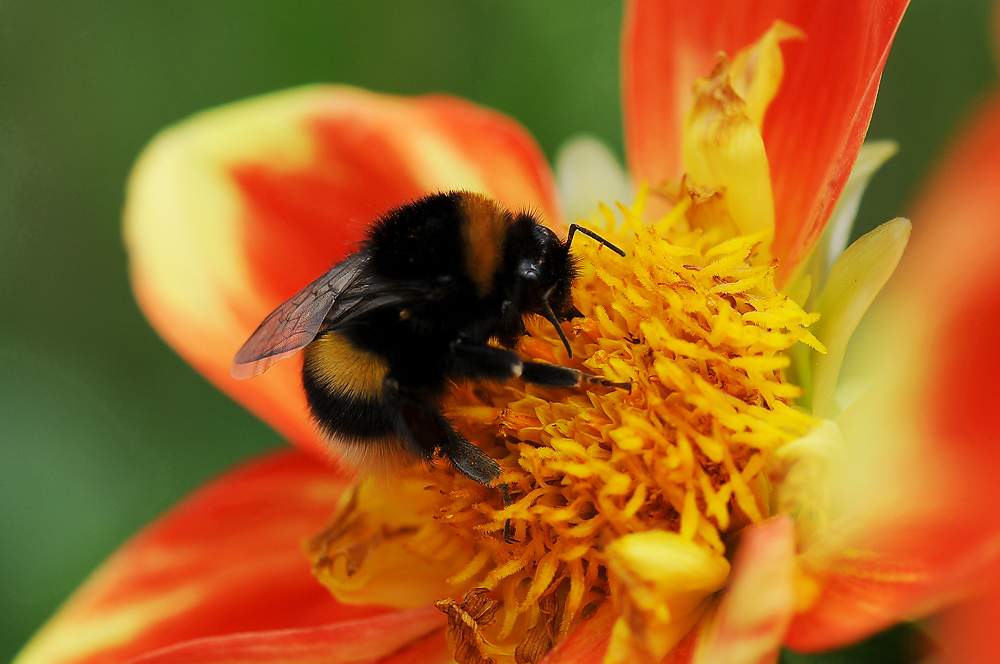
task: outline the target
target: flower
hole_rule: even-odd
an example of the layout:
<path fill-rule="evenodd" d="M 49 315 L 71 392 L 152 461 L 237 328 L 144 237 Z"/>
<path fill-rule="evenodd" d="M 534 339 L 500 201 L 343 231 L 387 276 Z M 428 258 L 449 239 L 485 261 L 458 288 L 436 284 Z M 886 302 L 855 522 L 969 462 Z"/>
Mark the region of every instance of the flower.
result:
<path fill-rule="evenodd" d="M 997 329 L 964 311 L 955 282 L 899 286 L 881 311 L 902 311 L 897 323 L 866 334 L 870 367 L 888 367 L 885 379 L 839 414 L 836 377 L 849 333 L 892 269 L 905 238 L 905 225 L 893 224 L 852 248 L 830 273 L 817 305 L 830 359 L 798 364 L 815 415 L 835 417 L 828 425 L 777 426 L 791 438 L 771 455 L 778 505 L 796 518 L 763 519 L 761 488 L 750 486 L 763 464 L 750 454 L 726 471 L 730 492 L 747 524 L 732 562 L 711 544 L 727 512 L 708 514 L 710 490 L 694 497 L 695 531 L 707 548 L 659 529 L 622 537 L 605 548 L 615 606 L 606 601 L 549 654 L 549 661 L 588 661 L 616 654 L 697 656 L 708 661 L 750 661 L 773 654 L 782 641 L 804 649 L 835 648 L 907 616 L 929 612 L 979 580 L 995 529 L 988 514 L 959 507 L 982 504 L 990 483 L 967 470 L 987 466 L 989 436 L 971 437 L 965 457 L 940 444 L 956 425 L 982 422 L 954 402 L 946 409 L 926 403 L 931 376 L 971 376 L 968 361 L 939 365 L 942 331 L 969 318 L 958 331 Z M 248 384 L 228 380 L 229 357 L 265 313 L 336 259 L 363 229 L 349 223 L 429 190 L 462 187 L 486 191 L 511 207 L 534 205 L 554 224 L 561 218 L 552 180 L 533 144 L 514 123 L 450 98 L 395 99 L 341 87 L 290 92 L 207 114 L 162 135 L 136 167 L 127 214 L 134 286 L 145 311 L 167 340 L 203 373 L 319 459 L 328 452 L 307 421 L 293 361 Z M 906 3 L 817 3 L 779 10 L 760 3 L 740 7 L 637 2 L 630 6 L 625 51 L 626 124 L 631 173 L 652 186 L 661 205 L 669 198 L 716 219 L 728 217 L 735 228 L 713 221 L 704 228 L 732 234 L 699 246 L 670 238 L 697 261 L 666 267 L 697 294 L 716 289 L 712 315 L 750 313 L 738 296 L 779 283 L 804 290 L 794 271 L 811 254 L 856 162 L 889 43 Z M 246 658 L 312 661 L 336 649 L 345 661 L 444 658 L 444 615 L 427 606 L 394 611 L 385 608 L 441 588 L 436 579 L 394 557 L 351 601 L 383 583 L 381 607 L 342 603 L 320 594 L 297 550 L 297 538 L 319 529 L 334 505 L 363 495 L 365 486 L 343 495 L 348 479 L 297 453 L 260 461 L 209 486 L 119 552 L 29 646 L 21 661 L 122 661 L 216 661 Z M 747 383 L 773 413 L 796 394 L 780 376 L 780 339 L 772 352 L 736 368 L 779 379 Z M 445 604 L 454 645 L 465 623 L 475 637 L 496 608 L 474 592 Z M 848 446 L 840 476 L 833 468 L 839 519 L 826 524 L 815 480 L 842 445 Z M 712 140 L 721 116 L 741 105 L 742 152 L 727 162 L 733 138 Z M 755 281 L 750 287 L 728 273 L 711 287 L 696 278 L 722 256 Z M 780 26 L 767 32 L 779 17 L 806 37 L 779 50 Z M 626 337 L 636 315 L 597 320 L 603 340 L 616 325 Z M 775 326 L 800 340 L 809 319 L 788 304 L 792 324 Z M 631 229 L 642 235 L 642 213 L 661 218 L 641 204 L 623 210 Z M 711 73 L 718 49 L 734 57 L 689 96 L 689 85 Z M 605 284 L 626 278 L 598 255 L 592 259 Z M 534 354 L 554 352 L 541 333 L 531 339 Z M 773 219 L 775 271 L 766 260 Z M 590 369 L 620 371 L 609 356 Z M 549 422 L 517 424 L 518 436 Z M 485 639 L 463 641 L 487 656 Z M 956 353 L 982 349 L 988 334 Z M 595 287 L 591 306 L 610 304 Z M 656 250 L 640 236 L 635 250 Z M 537 615 L 553 610 L 538 599 Z M 539 417 L 536 408 L 511 413 Z"/>

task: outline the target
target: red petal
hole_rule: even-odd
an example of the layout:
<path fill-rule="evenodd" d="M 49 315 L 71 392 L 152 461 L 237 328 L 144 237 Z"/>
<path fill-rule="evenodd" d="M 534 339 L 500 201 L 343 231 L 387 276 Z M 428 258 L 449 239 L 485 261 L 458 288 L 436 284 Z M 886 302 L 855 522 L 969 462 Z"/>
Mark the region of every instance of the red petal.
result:
<path fill-rule="evenodd" d="M 609 600 L 600 607 L 596 613 L 580 625 L 563 641 L 559 643 L 539 664 L 600 664 L 604 662 L 614 625 L 618 616 Z M 693 658 L 703 624 L 703 620 L 693 629 L 664 657 L 661 664 L 690 664 Z"/>
<path fill-rule="evenodd" d="M 309 420 L 300 385 L 300 358 L 281 362 L 264 375 L 247 382 L 230 378 L 230 364 L 236 351 L 269 312 L 342 258 L 378 214 L 432 191 L 462 188 L 484 191 L 513 209 L 532 208 L 556 225 L 561 221 L 554 184 L 541 152 L 523 128 L 501 114 L 455 99 L 438 96 L 404 99 L 342 87 L 315 87 L 280 93 L 208 112 L 164 132 L 144 152 L 131 179 L 125 214 L 125 229 L 135 293 L 148 319 L 173 348 L 218 386 L 270 423 L 292 442 L 319 455 L 329 454 Z"/>
<path fill-rule="evenodd" d="M 833 566 L 816 606 L 793 622 L 789 645 L 801 650 L 819 650 L 850 642 L 907 617 L 924 615 L 978 588 L 1000 561 L 995 541 L 1000 533 L 1000 513 L 993 509 L 1000 473 L 1000 356 L 995 349 L 1000 333 L 1000 147 L 1000 96 L 994 98 L 951 151 L 915 212 L 913 237 L 880 305 L 883 316 L 870 332 L 883 337 L 886 347 L 903 347 L 906 355 L 885 371 L 908 372 L 903 415 L 909 421 L 911 469 L 902 455 L 893 460 L 898 473 L 922 472 L 924 485 L 896 502 L 910 512 L 907 518 L 888 520 L 853 543 L 855 554 L 845 554 Z"/>
<path fill-rule="evenodd" d="M 382 212 L 430 192 L 471 186 L 489 193 L 512 209 L 539 208 L 551 223 L 562 223 L 547 161 L 521 126 L 500 114 L 452 97 L 432 96 L 406 100 L 341 89 L 330 91 L 329 109 L 318 109 L 301 119 L 307 124 L 316 151 L 310 163 L 290 171 L 266 161 L 245 161 L 231 166 L 233 178 L 241 190 L 246 210 L 245 250 L 257 289 L 281 302 L 317 277 L 361 239 L 368 222 Z"/>
<path fill-rule="evenodd" d="M 603 662 L 610 640 L 612 628 L 618 617 L 610 602 L 605 602 L 594 615 L 580 625 L 563 641 L 557 644 L 554 648 L 539 664 L 598 664 Z"/>
<path fill-rule="evenodd" d="M 783 45 L 786 69 L 782 87 L 766 115 L 763 134 L 771 170 L 776 211 L 774 255 L 782 259 L 785 277 L 805 257 L 818 238 L 852 168 L 869 123 L 885 59 L 908 0 L 756 0 L 691 2 L 687 0 L 633 0 L 626 13 L 623 53 L 623 86 L 625 129 L 630 169 L 636 177 L 654 183 L 681 175 L 680 131 L 690 105 L 692 82 L 709 74 L 720 50 L 731 55 L 759 39 L 777 18 L 804 30 L 806 41 L 790 41 Z"/>
<path fill-rule="evenodd" d="M 893 289 L 888 295 L 915 295 L 929 320 L 937 322 L 936 336 L 933 340 L 934 375 L 927 381 L 935 388 L 929 404 L 933 409 L 935 436 L 946 445 L 960 445 L 980 454 L 992 452 L 1000 437 L 1000 382 L 993 379 L 1000 374 L 1000 358 L 995 349 L 1000 330 L 1000 186 L 1000 94 L 992 97 L 946 158 L 913 212 L 914 230 L 912 239 L 892 283 Z"/>
<path fill-rule="evenodd" d="M 300 452 L 283 452 L 249 464 L 208 484 L 141 532 L 106 561 L 27 646 L 19 663 L 118 663 L 154 650 L 194 639 L 249 632 L 312 627 L 383 613 L 383 608 L 339 605 L 312 576 L 309 563 L 300 549 L 300 540 L 320 530 L 329 519 L 346 482 L 343 478 Z"/>
<path fill-rule="evenodd" d="M 447 653 L 446 646 L 438 636 L 446 617 L 433 606 L 314 628 L 252 633 L 202 639 L 176 645 L 131 660 L 129 664 L 230 664 L 234 662 L 272 664 L 364 664 L 382 661 L 404 661 L 418 649 L 423 658 L 421 662 L 431 662 L 436 653 L 440 662 Z"/>

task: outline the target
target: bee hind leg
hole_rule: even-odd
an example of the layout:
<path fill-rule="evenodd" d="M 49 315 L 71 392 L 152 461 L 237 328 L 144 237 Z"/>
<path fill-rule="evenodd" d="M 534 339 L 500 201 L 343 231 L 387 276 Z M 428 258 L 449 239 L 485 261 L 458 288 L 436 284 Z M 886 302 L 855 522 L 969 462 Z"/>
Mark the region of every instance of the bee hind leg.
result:
<path fill-rule="evenodd" d="M 455 440 L 449 442 L 448 447 L 442 446 L 442 450 L 460 472 L 474 481 L 486 485 L 490 485 L 500 476 L 501 468 L 497 462 L 461 436 L 456 436 Z"/>
<path fill-rule="evenodd" d="M 401 437 L 407 441 L 417 454 L 429 459 L 438 448 L 452 463 L 459 472 L 476 482 L 489 486 L 500 476 L 501 468 L 499 464 L 456 431 L 451 423 L 439 410 L 418 397 L 402 397 L 401 402 Z"/>

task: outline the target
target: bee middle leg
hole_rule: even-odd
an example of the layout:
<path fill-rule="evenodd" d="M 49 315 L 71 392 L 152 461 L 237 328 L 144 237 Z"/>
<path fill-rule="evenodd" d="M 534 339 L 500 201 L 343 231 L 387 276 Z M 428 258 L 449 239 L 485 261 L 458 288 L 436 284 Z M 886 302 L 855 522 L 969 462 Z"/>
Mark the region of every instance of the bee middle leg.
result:
<path fill-rule="evenodd" d="M 593 384 L 631 390 L 631 383 L 617 383 L 567 367 L 524 361 L 515 352 L 489 346 L 456 341 L 451 346 L 450 369 L 454 375 L 474 380 L 488 379 L 493 380 L 506 380 L 511 378 L 520 377 L 526 382 L 549 387 L 575 388 L 585 384 Z"/>

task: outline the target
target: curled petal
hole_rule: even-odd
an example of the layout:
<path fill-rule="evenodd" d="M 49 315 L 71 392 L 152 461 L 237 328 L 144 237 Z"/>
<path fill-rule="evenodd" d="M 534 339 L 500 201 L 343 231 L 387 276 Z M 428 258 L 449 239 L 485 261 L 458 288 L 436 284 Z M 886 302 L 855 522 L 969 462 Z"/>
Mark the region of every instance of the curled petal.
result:
<path fill-rule="evenodd" d="M 768 664 L 776 660 L 795 606 L 794 578 L 795 562 L 794 528 L 789 517 L 779 516 L 749 527 L 743 534 L 730 582 L 730 589 L 701 639 L 702 646 L 697 649 L 694 662 L 698 664 Z"/>
<path fill-rule="evenodd" d="M 820 320 L 810 330 L 825 344 L 827 354 L 814 353 L 812 406 L 814 414 L 820 417 L 829 416 L 842 360 L 849 341 L 864 314 L 891 275 L 902 255 L 910 234 L 911 224 L 907 219 L 898 218 L 885 223 L 859 239 L 848 248 L 833 265 L 825 288 L 815 304 L 815 310 L 820 313 Z"/>
<path fill-rule="evenodd" d="M 681 126 L 692 101 L 691 84 L 711 70 L 719 51 L 732 55 L 760 38 L 777 19 L 802 30 L 806 40 L 787 42 L 784 46 L 785 79 L 764 119 L 763 134 L 772 179 L 776 220 L 773 254 L 783 261 L 782 274 L 786 278 L 815 244 L 847 180 L 867 129 L 886 56 L 908 0 L 778 1 L 757 0 L 690 2 L 683 0 L 634 0 L 627 10 L 623 51 L 623 89 L 626 142 L 630 169 L 636 178 L 656 183 L 681 176 Z"/>
<path fill-rule="evenodd" d="M 328 453 L 309 421 L 300 385 L 300 359 L 285 360 L 254 381 L 235 381 L 228 373 L 235 352 L 270 311 L 337 262 L 363 237 L 367 224 L 379 214 L 431 191 L 466 188 L 490 194 L 512 209 L 533 208 L 552 224 L 562 223 L 554 185 L 542 154 L 523 129 L 502 115 L 453 98 L 438 96 L 405 99 L 328 85 L 283 92 L 203 113 L 160 134 L 143 153 L 131 177 L 125 211 L 125 235 L 134 289 L 141 306 L 155 328 L 173 348 L 214 383 L 263 418 L 295 444 L 321 455 Z"/>
<path fill-rule="evenodd" d="M 185 641 L 249 632 L 308 628 L 384 613 L 379 607 L 347 606 L 337 603 L 312 576 L 309 565 L 299 546 L 302 539 L 320 528 L 333 511 L 347 480 L 299 452 L 283 452 L 249 464 L 206 485 L 120 548 L 89 579 L 22 651 L 17 664 L 53 664 L 119 662 Z"/>
<path fill-rule="evenodd" d="M 696 99 L 685 125 L 683 150 L 686 173 L 698 187 L 723 192 L 722 201 L 741 234 L 747 235 L 772 228 L 774 223 L 773 206 L 767 160 L 759 131 L 748 114 L 747 106 L 732 88 L 729 80 L 728 63 L 722 60 L 710 79 L 701 79 L 696 86 Z"/>
<path fill-rule="evenodd" d="M 777 21 L 760 40 L 738 52 L 731 63 L 722 55 L 710 78 L 698 80 L 694 86 L 694 102 L 685 122 L 683 144 L 685 176 L 701 188 L 720 193 L 722 202 L 741 235 L 773 230 L 775 219 L 769 167 L 761 132 L 764 114 L 780 84 L 783 67 L 779 41 L 802 36 L 796 29 Z"/>
<path fill-rule="evenodd" d="M 654 530 L 626 535 L 611 543 L 606 549 L 609 575 L 621 585 L 620 616 L 613 627 L 606 662 L 658 662 L 686 636 L 711 603 L 711 595 L 725 586 L 730 570 L 729 562 L 722 556 L 695 544 L 677 533 Z"/>

